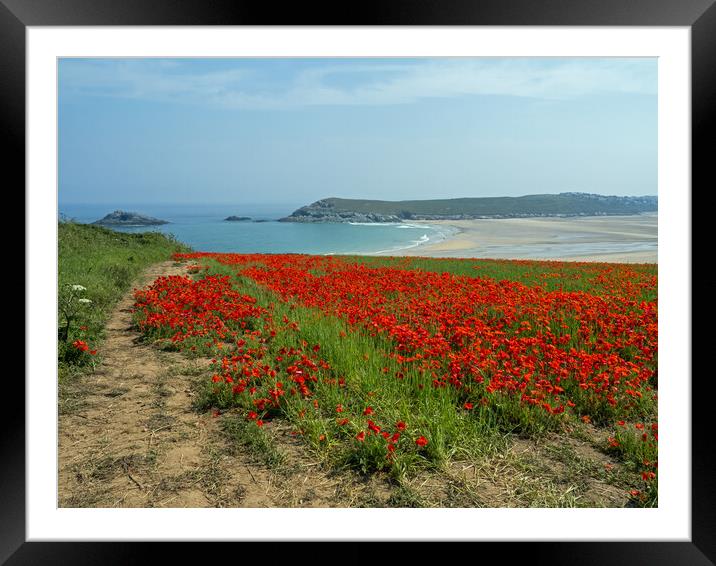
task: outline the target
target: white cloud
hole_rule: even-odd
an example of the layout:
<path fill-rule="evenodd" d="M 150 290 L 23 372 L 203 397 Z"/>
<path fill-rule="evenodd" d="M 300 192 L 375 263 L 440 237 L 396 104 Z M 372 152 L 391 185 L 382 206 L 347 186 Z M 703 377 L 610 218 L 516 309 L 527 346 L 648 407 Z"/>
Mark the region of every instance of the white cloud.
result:
<path fill-rule="evenodd" d="M 211 99 L 240 88 L 249 73 L 240 68 L 200 73 L 183 71 L 181 63 L 171 60 L 113 60 L 97 60 L 67 61 L 61 66 L 60 77 L 61 84 L 68 94 L 76 94 L 106 96 L 182 102 L 198 102 Z"/>
<path fill-rule="evenodd" d="M 342 65 L 336 62 L 305 68 L 291 76 L 266 76 L 253 64 L 250 69 L 237 60 L 234 68 L 199 72 L 196 63 L 190 65 L 174 60 L 99 60 L 65 61 L 61 67 L 61 82 L 63 95 L 94 95 L 197 104 L 236 109 L 288 109 L 312 106 L 377 105 L 409 104 L 426 98 L 451 98 L 480 95 L 499 95 L 554 99 L 567 99 L 590 94 L 621 93 L 656 94 L 656 65 L 655 61 L 616 59 L 489 59 L 458 58 L 452 59 L 410 60 L 386 63 L 366 62 Z"/>

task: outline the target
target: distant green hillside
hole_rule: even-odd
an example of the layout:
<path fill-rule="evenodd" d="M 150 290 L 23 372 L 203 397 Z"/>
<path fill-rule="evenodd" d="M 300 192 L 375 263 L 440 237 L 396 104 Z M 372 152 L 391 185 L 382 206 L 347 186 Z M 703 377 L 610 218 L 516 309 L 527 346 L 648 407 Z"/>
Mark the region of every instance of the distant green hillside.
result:
<path fill-rule="evenodd" d="M 625 215 L 657 211 L 657 196 L 631 197 L 608 196 L 582 193 L 562 193 L 523 196 L 519 197 L 491 197 L 425 200 L 391 201 L 326 198 L 299 209 L 283 220 L 299 222 L 334 222 L 357 221 L 389 222 L 410 219 L 424 219 L 428 220 L 470 218 L 556 216 Z"/>

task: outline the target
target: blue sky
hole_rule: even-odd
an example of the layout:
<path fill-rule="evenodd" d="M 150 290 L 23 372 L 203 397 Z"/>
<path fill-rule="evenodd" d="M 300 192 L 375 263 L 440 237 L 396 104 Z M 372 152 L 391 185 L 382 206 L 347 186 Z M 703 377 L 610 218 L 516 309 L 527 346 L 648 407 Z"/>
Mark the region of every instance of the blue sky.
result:
<path fill-rule="evenodd" d="M 61 203 L 307 203 L 330 196 L 392 200 L 476 196 L 506 196 L 573 191 L 620 195 L 657 194 L 657 59 L 557 58 L 499 58 L 373 59 L 61 59 L 59 63 L 59 197 Z"/>

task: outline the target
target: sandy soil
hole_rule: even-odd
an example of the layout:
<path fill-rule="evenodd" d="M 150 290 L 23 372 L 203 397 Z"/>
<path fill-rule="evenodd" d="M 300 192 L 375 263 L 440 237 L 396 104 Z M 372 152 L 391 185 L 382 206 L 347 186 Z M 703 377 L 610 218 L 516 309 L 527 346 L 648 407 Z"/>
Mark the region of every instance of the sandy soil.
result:
<path fill-rule="evenodd" d="M 460 257 L 522 259 L 546 259 L 574 261 L 657 263 L 657 214 L 644 214 L 631 216 L 564 218 L 496 219 L 453 221 L 433 221 L 424 223 L 448 228 L 455 233 L 444 241 L 404 250 L 401 255 L 433 257 Z"/>

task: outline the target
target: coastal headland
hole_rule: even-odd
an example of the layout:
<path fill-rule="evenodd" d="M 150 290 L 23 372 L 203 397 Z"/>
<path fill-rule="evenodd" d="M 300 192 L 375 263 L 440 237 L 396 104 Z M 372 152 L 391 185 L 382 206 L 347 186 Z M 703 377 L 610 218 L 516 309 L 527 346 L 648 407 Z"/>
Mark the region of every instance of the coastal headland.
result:
<path fill-rule="evenodd" d="M 286 222 L 314 223 L 331 222 L 388 223 L 418 220 L 458 220 L 504 218 L 574 217 L 595 216 L 630 215 L 658 211 L 658 196 L 612 196 L 573 192 L 565 192 L 557 194 L 539 194 L 516 197 L 481 197 L 395 201 L 331 198 L 322 199 L 300 208 L 279 221 Z"/>
<path fill-rule="evenodd" d="M 491 197 L 398 201 L 387 201 L 327 198 L 302 207 L 279 221 L 305 223 L 396 223 L 416 225 L 424 224 L 443 233 L 440 239 L 422 237 L 427 241 L 404 249 L 382 252 L 378 255 L 395 255 L 441 257 L 462 257 L 508 259 L 537 259 L 575 261 L 645 263 L 657 263 L 657 239 L 658 198 L 654 196 L 609 196 L 585 193 L 565 192 L 557 194 L 540 194 L 517 197 Z"/>

